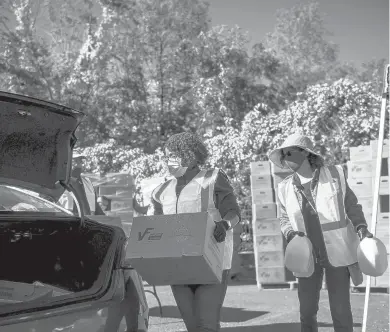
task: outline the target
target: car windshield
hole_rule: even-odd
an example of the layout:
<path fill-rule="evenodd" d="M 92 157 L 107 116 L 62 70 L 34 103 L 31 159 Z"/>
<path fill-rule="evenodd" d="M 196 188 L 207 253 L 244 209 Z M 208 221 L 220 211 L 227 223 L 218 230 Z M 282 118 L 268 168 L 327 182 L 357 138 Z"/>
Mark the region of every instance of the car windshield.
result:
<path fill-rule="evenodd" d="M 22 189 L 6 185 L 0 185 L 0 213 L 3 211 L 24 211 L 42 213 L 50 213 L 71 214 L 55 204 L 48 201 L 40 197 L 37 193 Z"/>

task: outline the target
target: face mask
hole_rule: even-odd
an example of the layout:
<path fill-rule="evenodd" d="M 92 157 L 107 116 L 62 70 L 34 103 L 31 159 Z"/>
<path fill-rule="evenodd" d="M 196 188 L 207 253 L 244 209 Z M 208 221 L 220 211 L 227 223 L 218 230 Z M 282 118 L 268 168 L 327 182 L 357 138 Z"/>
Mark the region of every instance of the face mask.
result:
<path fill-rule="evenodd" d="M 291 151 L 290 154 L 292 155 L 286 155 L 284 158 L 284 163 L 289 169 L 295 173 L 301 166 L 306 158 L 306 156 L 302 153 L 298 151 Z"/>
<path fill-rule="evenodd" d="M 177 178 L 183 176 L 186 172 L 188 168 L 188 167 L 177 166 L 169 165 L 168 164 L 168 169 L 170 174 L 175 177 Z"/>

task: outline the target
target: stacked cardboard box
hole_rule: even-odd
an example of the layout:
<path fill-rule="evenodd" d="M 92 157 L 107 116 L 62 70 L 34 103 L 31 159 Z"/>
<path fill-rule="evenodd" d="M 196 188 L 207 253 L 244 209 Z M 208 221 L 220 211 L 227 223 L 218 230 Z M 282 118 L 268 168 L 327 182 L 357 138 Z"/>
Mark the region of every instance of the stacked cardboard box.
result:
<path fill-rule="evenodd" d="M 251 172 L 252 212 L 252 217 L 253 235 L 256 277 L 259 288 L 264 284 L 273 284 L 282 283 L 286 281 L 284 262 L 283 237 L 280 231 L 279 221 L 277 218 L 277 207 L 271 173 L 270 162 L 266 161 L 254 162 L 250 164 Z"/>
<path fill-rule="evenodd" d="M 378 145 L 378 141 L 371 141 L 369 145 L 354 147 L 350 147 L 350 160 L 347 164 L 348 168 L 348 184 L 357 197 L 359 204 L 361 204 L 369 229 L 371 229 L 372 223 L 373 195 L 374 196 L 376 168 L 376 161 Z M 376 237 L 379 239 L 389 248 L 389 196 L 390 192 L 389 181 L 389 165 L 388 161 L 389 155 L 389 141 L 385 139 L 382 154 L 382 163 L 380 179 L 380 185 L 377 220 Z M 384 286 L 388 287 L 389 283 L 389 275 L 387 270 L 384 276 L 377 278 L 371 278 L 371 286 Z"/>

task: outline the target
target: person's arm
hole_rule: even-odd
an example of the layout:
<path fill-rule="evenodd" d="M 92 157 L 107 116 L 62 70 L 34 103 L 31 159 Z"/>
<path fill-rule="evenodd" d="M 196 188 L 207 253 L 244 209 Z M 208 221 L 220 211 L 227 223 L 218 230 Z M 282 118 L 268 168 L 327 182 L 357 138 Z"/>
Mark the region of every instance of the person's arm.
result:
<path fill-rule="evenodd" d="M 281 200 L 280 198 L 282 194 L 283 187 L 281 187 L 285 185 L 283 182 L 279 184 L 277 189 L 278 201 L 280 212 L 279 220 L 280 224 L 281 231 L 284 237 L 285 237 L 287 241 L 294 230 L 289 219 L 288 215 L 286 211 L 286 208 L 284 204 L 284 200 Z"/>
<path fill-rule="evenodd" d="M 94 186 L 95 198 L 95 215 L 105 215 L 105 214 L 102 209 L 99 203 L 98 202 L 98 197 L 97 192 L 95 187 Z"/>
<path fill-rule="evenodd" d="M 234 194 L 234 191 L 229 179 L 224 171 L 220 170 L 217 176 L 214 191 L 214 199 L 216 208 L 218 209 L 223 220 L 229 221 L 229 229 L 233 228 L 238 225 L 241 220 L 241 216 L 240 209 L 238 205 L 237 200 Z"/>
<path fill-rule="evenodd" d="M 363 226 L 363 227 L 367 227 L 367 223 L 363 212 L 362 207 L 358 202 L 358 200 L 355 194 L 351 189 L 348 184 L 345 180 L 346 186 L 346 190 L 344 203 L 345 205 L 345 210 L 348 217 L 351 221 L 354 227 L 356 232 L 358 232 L 359 228 Z"/>
<path fill-rule="evenodd" d="M 146 206 L 142 206 L 140 205 L 135 197 L 133 197 L 133 207 L 136 212 L 143 215 L 146 215 L 148 211 L 149 205 Z"/>
<path fill-rule="evenodd" d="M 163 215 L 163 211 L 162 204 L 156 200 L 154 195 L 156 189 L 157 190 L 158 190 L 159 187 L 158 187 L 152 192 L 150 200 L 151 200 L 151 209 L 150 214 L 153 215 Z"/>
<path fill-rule="evenodd" d="M 294 230 L 291 225 L 289 218 L 286 212 L 286 210 L 283 204 L 280 203 L 280 215 L 279 219 L 281 231 L 283 235 L 287 240 L 291 231 L 292 233 Z"/>

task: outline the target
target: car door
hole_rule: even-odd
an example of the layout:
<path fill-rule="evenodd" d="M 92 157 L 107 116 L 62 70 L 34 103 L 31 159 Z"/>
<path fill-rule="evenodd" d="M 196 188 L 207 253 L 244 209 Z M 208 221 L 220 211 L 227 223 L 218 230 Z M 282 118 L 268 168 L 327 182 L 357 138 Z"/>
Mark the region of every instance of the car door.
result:
<path fill-rule="evenodd" d="M 50 332 L 68 331 L 77 332 L 94 332 L 117 331 L 111 328 L 120 324 L 114 320 L 108 318 L 108 309 L 117 307 L 119 303 L 123 300 L 126 292 L 125 287 L 124 272 L 121 267 L 122 255 L 126 239 L 123 230 L 117 227 L 112 227 L 115 231 L 115 237 L 111 247 L 110 258 L 111 261 L 105 274 L 105 280 L 98 291 L 93 295 L 82 292 L 71 297 L 57 301 L 53 301 L 37 306 L 25 306 L 20 310 L 15 310 L 12 312 L 6 310 L 6 305 L 0 306 L 0 330 L 3 332 Z"/>

